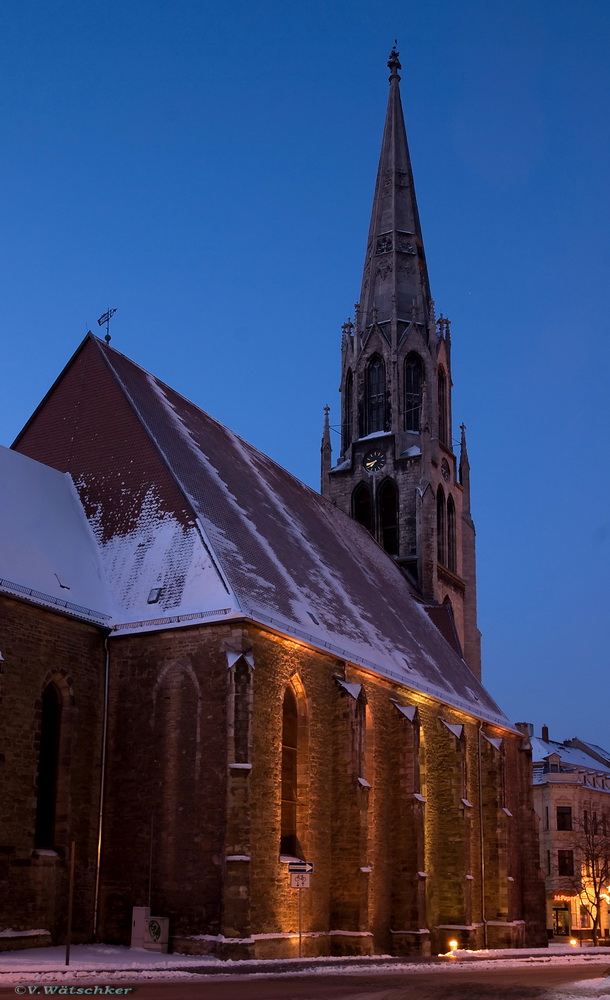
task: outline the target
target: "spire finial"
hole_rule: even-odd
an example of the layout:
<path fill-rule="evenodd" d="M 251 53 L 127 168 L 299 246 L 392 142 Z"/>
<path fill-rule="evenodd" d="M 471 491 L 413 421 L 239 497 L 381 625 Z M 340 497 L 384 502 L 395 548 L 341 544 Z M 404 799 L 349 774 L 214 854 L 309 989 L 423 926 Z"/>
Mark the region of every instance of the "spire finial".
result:
<path fill-rule="evenodd" d="M 391 71 L 390 80 L 395 79 L 400 80 L 400 77 L 397 71 L 402 68 L 399 59 L 399 53 L 396 48 L 397 44 L 397 40 L 395 39 L 394 45 L 390 54 L 389 59 L 387 64 Z"/>

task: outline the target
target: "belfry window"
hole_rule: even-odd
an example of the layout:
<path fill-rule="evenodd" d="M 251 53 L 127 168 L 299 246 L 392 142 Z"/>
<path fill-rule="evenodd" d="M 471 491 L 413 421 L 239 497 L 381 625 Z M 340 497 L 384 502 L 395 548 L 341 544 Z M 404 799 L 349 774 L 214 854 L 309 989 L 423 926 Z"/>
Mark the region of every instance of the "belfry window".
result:
<path fill-rule="evenodd" d="M 342 451 L 344 454 L 352 440 L 353 406 L 353 375 L 351 369 L 347 373 L 344 388 L 343 411 L 342 434 Z"/>
<path fill-rule="evenodd" d="M 405 358 L 404 369 L 404 428 L 408 431 L 419 431 L 421 419 L 421 398 L 423 379 L 423 363 L 418 354 L 412 352 Z"/>
<path fill-rule="evenodd" d="M 369 362 L 366 373 L 366 434 L 385 430 L 386 414 L 386 391 L 385 368 L 383 360 L 379 355 L 374 355 Z"/>
<path fill-rule="evenodd" d="M 447 400 L 447 381 L 445 373 L 443 369 L 439 367 L 438 376 L 438 416 L 439 438 L 442 443 L 448 444 L 448 423 Z"/>
<path fill-rule="evenodd" d="M 437 561 L 443 565 L 446 565 L 446 505 L 444 493 L 440 486 L 437 493 Z"/>
<path fill-rule="evenodd" d="M 297 780 L 298 750 L 298 712 L 296 696 L 290 685 L 287 686 L 283 702 L 282 725 L 282 759 L 281 782 L 281 829 L 280 854 L 296 856 L 298 851 L 297 838 Z"/>
<path fill-rule="evenodd" d="M 35 826 L 35 847 L 45 849 L 53 849 L 55 845 L 55 832 L 59 763 L 59 748 L 61 717 L 61 704 L 59 692 L 53 683 L 48 683 L 43 692 L 41 702 L 41 720 L 37 786 L 37 802 Z"/>
<path fill-rule="evenodd" d="M 372 534 L 374 529 L 373 522 L 373 512 L 372 499 L 370 490 L 366 484 L 362 483 L 356 487 L 352 496 L 352 515 L 355 520 L 366 528 Z"/>
<path fill-rule="evenodd" d="M 380 487 L 378 496 L 380 540 L 385 551 L 392 555 L 398 555 L 398 492 L 396 486 L 392 480 L 386 479 Z"/>
<path fill-rule="evenodd" d="M 456 525 L 455 508 L 453 498 L 449 495 L 447 499 L 447 568 L 454 573 L 458 572 L 457 571 Z"/>

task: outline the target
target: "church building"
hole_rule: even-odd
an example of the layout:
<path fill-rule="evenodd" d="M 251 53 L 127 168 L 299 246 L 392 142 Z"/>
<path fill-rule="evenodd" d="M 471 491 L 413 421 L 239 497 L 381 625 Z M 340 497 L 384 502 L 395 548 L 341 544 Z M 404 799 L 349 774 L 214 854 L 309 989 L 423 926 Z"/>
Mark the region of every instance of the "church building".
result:
<path fill-rule="evenodd" d="M 481 685 L 473 526 L 464 428 L 458 459 L 452 446 L 450 322 L 434 316 L 400 100 L 398 52 L 390 55 L 390 93 L 359 306 L 342 330 L 341 453 L 333 467 L 327 411 L 322 447 L 322 495 L 317 494 L 205 412 L 90 332 L 9 449 L 0 449 L 0 887 L 0 930 L 11 927 L 16 947 L 36 939 L 33 930 L 59 943 L 65 934 L 70 856 L 74 858 L 74 940 L 129 944 L 134 906 L 168 918 L 171 949 L 237 958 L 296 956 L 300 915 L 303 954 L 435 954 L 454 939 L 466 948 L 545 944 L 544 895 L 531 790 L 531 747 Z M 292 887 L 289 866 L 300 861 L 313 868 L 307 888 Z"/>

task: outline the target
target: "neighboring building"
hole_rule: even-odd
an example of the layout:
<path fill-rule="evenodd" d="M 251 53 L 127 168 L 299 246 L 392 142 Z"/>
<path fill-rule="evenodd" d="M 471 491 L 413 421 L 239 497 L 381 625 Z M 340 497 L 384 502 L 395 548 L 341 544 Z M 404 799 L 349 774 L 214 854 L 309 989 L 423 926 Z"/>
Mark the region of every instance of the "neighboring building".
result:
<path fill-rule="evenodd" d="M 589 869 L 593 863 L 601 875 L 607 874 L 610 867 L 610 754 L 602 748 L 575 738 L 560 743 L 549 740 L 548 729 L 543 726 L 541 738 L 533 737 L 533 725 L 523 724 L 523 731 L 531 736 L 533 766 L 534 804 L 539 819 L 541 868 L 545 876 L 548 936 L 560 940 L 570 938 L 592 938 L 592 919 L 587 910 L 593 896 Z M 610 937 L 608 901 L 610 883 L 601 901 L 599 925 L 600 937 Z"/>
<path fill-rule="evenodd" d="M 436 345 L 432 327 L 419 345 L 422 363 L 435 379 L 433 349 L 446 365 L 446 440 L 437 442 L 438 426 L 429 420 L 424 380 L 410 383 L 414 404 L 424 416 L 409 460 L 427 511 L 418 522 L 417 563 L 395 551 L 412 508 L 397 456 L 395 488 L 374 478 L 378 468 L 393 462 L 383 429 L 377 443 L 351 441 L 370 467 L 371 532 L 361 525 L 364 500 L 351 516 L 307 487 L 187 400 L 89 333 L 8 452 L 0 453 L 7 489 L 0 492 L 0 644 L 5 666 L 0 706 L 2 795 L 0 927 L 48 928 L 57 941 L 64 932 L 67 852 L 76 843 L 75 937 L 129 943 L 132 907 L 150 904 L 156 914 L 170 917 L 173 947 L 237 957 L 295 955 L 299 905 L 288 878 L 288 861 L 305 858 L 316 865 L 310 888 L 301 892 L 305 954 L 445 952 L 451 937 L 470 947 L 545 943 L 543 895 L 527 743 L 480 684 L 474 611 L 474 544 L 467 497 L 468 464 L 463 444 L 460 483 L 456 483 L 450 438 L 447 327 Z M 398 97 L 398 53 L 391 53 L 389 123 L 405 134 Z M 411 185 L 398 170 L 386 178 L 395 204 L 404 196 L 415 211 Z M 326 474 L 335 482 L 329 467 L 328 430 L 323 447 Z M 401 517 L 391 525 L 391 496 Z M 393 249 L 385 262 L 400 269 Z"/>

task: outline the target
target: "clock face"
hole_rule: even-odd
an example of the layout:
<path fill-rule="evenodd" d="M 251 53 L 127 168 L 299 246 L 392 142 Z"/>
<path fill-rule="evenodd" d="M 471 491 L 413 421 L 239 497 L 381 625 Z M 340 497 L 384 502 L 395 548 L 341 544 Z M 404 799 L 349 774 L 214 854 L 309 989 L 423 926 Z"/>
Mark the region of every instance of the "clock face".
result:
<path fill-rule="evenodd" d="M 386 460 L 384 452 L 380 449 L 372 449 L 364 456 L 363 465 L 367 472 L 372 473 L 379 471 L 385 466 Z"/>
<path fill-rule="evenodd" d="M 450 478 L 450 468 L 447 461 L 444 457 L 441 464 L 441 472 L 443 477 L 446 482 L 448 482 Z"/>

